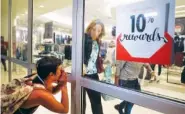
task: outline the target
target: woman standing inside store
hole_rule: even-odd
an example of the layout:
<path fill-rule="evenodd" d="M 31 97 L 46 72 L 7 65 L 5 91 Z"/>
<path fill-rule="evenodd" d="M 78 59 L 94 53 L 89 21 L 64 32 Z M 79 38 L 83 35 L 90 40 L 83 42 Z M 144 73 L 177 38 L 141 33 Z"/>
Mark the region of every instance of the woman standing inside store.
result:
<path fill-rule="evenodd" d="M 99 20 L 93 20 L 89 25 L 86 30 L 85 38 L 84 51 L 84 76 L 91 79 L 99 81 L 99 77 L 98 75 L 100 66 L 103 66 L 103 62 L 102 65 L 99 61 L 100 57 L 99 54 L 100 48 L 100 44 L 101 38 L 105 35 L 105 31 L 104 24 Z M 91 106 L 93 114 L 103 114 L 103 112 L 101 100 L 101 95 L 100 93 L 93 90 L 87 89 L 85 89 L 83 93 L 83 99 L 84 103 L 83 114 L 85 114 L 86 100 L 86 91 L 88 95 L 91 103 Z"/>

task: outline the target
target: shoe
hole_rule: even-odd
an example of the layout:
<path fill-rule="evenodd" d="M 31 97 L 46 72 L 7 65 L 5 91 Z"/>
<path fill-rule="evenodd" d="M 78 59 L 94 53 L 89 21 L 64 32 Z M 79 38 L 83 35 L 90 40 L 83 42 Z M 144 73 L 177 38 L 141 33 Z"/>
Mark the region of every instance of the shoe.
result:
<path fill-rule="evenodd" d="M 155 80 L 156 82 L 156 76 L 152 76 L 149 82 L 150 83 L 154 82 Z"/>
<path fill-rule="evenodd" d="M 118 104 L 113 107 L 119 112 L 119 106 L 121 105 Z"/>
<path fill-rule="evenodd" d="M 156 78 L 156 82 L 159 83 L 160 82 L 160 78 L 159 74 Z"/>
<path fill-rule="evenodd" d="M 157 80 L 157 83 L 160 83 L 160 80 Z"/>

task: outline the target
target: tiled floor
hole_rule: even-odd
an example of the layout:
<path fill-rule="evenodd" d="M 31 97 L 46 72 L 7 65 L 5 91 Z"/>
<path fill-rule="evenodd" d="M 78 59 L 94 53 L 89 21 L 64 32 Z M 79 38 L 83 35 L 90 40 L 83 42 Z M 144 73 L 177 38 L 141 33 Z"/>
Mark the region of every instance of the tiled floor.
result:
<path fill-rule="evenodd" d="M 180 85 L 172 84 L 166 82 L 166 76 L 163 72 L 163 75 L 160 77 L 161 79 L 160 83 L 152 83 L 152 84 L 145 81 L 143 87 L 142 85 L 142 90 L 147 91 L 169 96 L 169 97 L 173 97 L 185 100 L 185 87 L 184 85 Z M 102 99 L 103 108 L 104 114 L 118 114 L 118 112 L 114 109 L 114 105 L 119 103 L 122 102 L 118 99 L 117 99 L 110 101 L 105 101 Z M 152 110 L 135 105 L 132 111 L 132 114 L 159 114 L 161 113 Z M 18 65 L 16 65 L 14 67 L 16 66 L 16 70 L 12 70 L 12 77 L 14 78 L 18 78 L 23 77 L 27 75 L 27 69 L 24 68 Z M 1 67 L 1 83 L 7 83 L 8 81 L 8 72 L 4 72 L 2 66 Z M 39 107 L 39 109 L 33 114 L 56 114 L 49 111 L 43 107 Z M 87 103 L 86 114 L 92 114 L 89 99 L 86 95 L 87 99 Z M 172 81 L 174 80 L 179 81 L 180 79 L 180 77 L 176 76 L 171 76 L 170 80 Z M 70 84 L 68 82 L 68 86 L 69 100 L 72 100 L 70 99 L 71 91 Z M 60 98 L 61 94 L 59 93 L 55 95 L 56 99 L 60 101 Z M 70 114 L 70 112 L 68 113 Z M 70 102 L 71 104 L 71 101 Z"/>

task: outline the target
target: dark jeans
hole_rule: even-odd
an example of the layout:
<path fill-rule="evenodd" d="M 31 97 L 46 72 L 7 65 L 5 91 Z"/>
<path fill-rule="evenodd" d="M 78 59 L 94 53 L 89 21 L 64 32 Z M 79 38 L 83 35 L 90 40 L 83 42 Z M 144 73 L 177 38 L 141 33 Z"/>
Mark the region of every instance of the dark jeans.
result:
<path fill-rule="evenodd" d="M 140 90 L 141 90 L 140 83 L 139 85 L 138 79 L 134 80 L 119 80 L 119 86 L 124 87 L 129 89 Z M 119 113 L 122 114 L 127 114 L 131 114 L 131 110 L 132 110 L 134 104 L 126 101 L 124 101 L 120 103 L 119 108 Z M 123 112 L 122 110 L 124 109 L 125 107 L 125 109 L 124 113 Z"/>
<path fill-rule="evenodd" d="M 160 76 L 162 71 L 162 66 L 160 65 L 158 65 L 158 76 Z M 151 67 L 154 72 L 154 69 L 156 65 L 155 64 L 151 64 Z"/>
<path fill-rule="evenodd" d="M 6 60 L 5 59 L 1 59 L 2 65 L 3 63 L 4 71 L 7 71 L 6 62 Z"/>
<path fill-rule="evenodd" d="M 83 91 L 82 96 L 83 94 L 82 98 L 83 96 L 83 108 L 82 112 L 83 110 L 82 114 L 85 114 L 86 108 L 86 91 L 88 95 L 90 100 L 91 104 L 92 113 L 95 114 L 103 114 L 103 112 L 101 100 L 101 93 L 100 93 L 96 91 L 85 88 L 84 90 L 83 88 Z M 90 78 L 94 80 L 100 81 L 99 80 L 98 74 L 94 74 L 92 75 L 85 75 L 85 77 Z"/>

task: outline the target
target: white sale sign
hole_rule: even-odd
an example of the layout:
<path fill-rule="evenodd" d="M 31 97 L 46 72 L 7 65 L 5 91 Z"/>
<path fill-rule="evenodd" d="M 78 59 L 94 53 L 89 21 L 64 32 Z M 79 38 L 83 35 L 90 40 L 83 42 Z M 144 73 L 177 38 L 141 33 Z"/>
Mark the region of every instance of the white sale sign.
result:
<path fill-rule="evenodd" d="M 117 8 L 117 29 L 116 31 L 118 39 L 117 40 L 117 59 L 122 60 L 129 60 L 139 62 L 146 62 L 162 64 L 168 64 L 170 60 L 171 62 L 172 48 L 172 41 L 173 39 L 169 36 L 173 36 L 174 32 L 174 27 L 175 19 L 174 15 L 175 7 L 175 1 L 173 0 L 145 0 L 147 1 L 140 2 L 133 4 L 127 5 L 123 5 Z M 161 58 L 160 61 L 153 56 L 160 57 L 155 54 L 159 54 L 164 53 L 164 50 L 168 51 L 167 50 L 167 46 L 170 52 L 170 54 L 168 54 L 169 61 L 161 62 L 164 56 L 160 55 Z M 169 45 L 171 45 L 171 49 L 169 49 Z M 164 48 L 166 49 L 161 49 Z"/>

